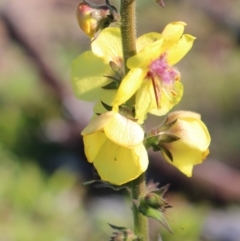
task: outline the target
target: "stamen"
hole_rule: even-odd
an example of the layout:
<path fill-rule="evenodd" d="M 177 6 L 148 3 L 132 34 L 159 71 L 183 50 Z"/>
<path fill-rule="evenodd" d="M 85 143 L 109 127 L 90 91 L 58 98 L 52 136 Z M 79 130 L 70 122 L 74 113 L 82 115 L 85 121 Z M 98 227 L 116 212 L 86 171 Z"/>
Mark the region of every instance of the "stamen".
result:
<path fill-rule="evenodd" d="M 157 88 L 157 85 L 153 76 L 151 75 L 152 84 L 153 84 L 154 93 L 156 101 L 156 103 L 159 110 L 160 108 L 160 103 L 159 105 L 160 101 L 160 90 L 161 89 Z"/>
<path fill-rule="evenodd" d="M 168 54 L 164 53 L 157 59 L 153 61 L 152 62 L 149 67 L 150 70 L 148 71 L 147 78 L 151 79 L 154 91 L 156 102 L 158 109 L 160 109 L 160 105 L 161 101 L 160 98 L 162 93 L 164 92 L 168 97 L 169 99 L 173 98 L 169 95 L 177 96 L 177 92 L 173 89 L 174 82 L 180 80 L 180 74 L 178 70 L 172 66 L 168 64 L 167 59 L 167 55 Z"/>
<path fill-rule="evenodd" d="M 177 92 L 176 91 L 172 89 L 171 92 L 171 93 L 173 96 L 177 96 Z"/>

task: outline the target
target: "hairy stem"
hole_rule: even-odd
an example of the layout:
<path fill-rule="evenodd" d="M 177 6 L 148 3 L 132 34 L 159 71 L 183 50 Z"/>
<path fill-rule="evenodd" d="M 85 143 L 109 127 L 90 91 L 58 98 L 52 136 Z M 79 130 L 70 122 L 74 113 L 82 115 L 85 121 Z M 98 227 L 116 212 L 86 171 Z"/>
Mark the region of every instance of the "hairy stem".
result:
<path fill-rule="evenodd" d="M 126 63 L 127 59 L 135 54 L 136 54 L 136 31 L 135 10 L 136 5 L 135 1 L 137 0 L 122 0 L 121 3 L 121 11 L 120 9 L 121 17 L 121 32 L 122 36 L 123 54 L 124 65 L 125 75 L 128 71 L 128 67 L 127 69 Z"/>
<path fill-rule="evenodd" d="M 121 0 L 121 31 L 122 37 L 123 53 L 123 57 L 124 69 L 126 75 L 128 70 L 126 63 L 128 58 L 136 54 L 136 25 L 135 14 L 136 0 Z M 135 234 L 139 237 L 141 241 L 149 241 L 148 221 L 147 217 L 143 216 L 138 210 L 134 202 L 132 207 L 134 219 L 134 230 Z M 133 200 L 137 200 L 142 196 L 146 194 L 146 189 L 145 174 L 143 174 L 131 182 L 131 192 Z"/>
<path fill-rule="evenodd" d="M 141 241 L 149 241 L 149 236 L 148 221 L 147 217 L 143 215 L 140 213 L 139 212 L 135 204 L 133 204 L 133 209 L 132 207 L 134 218 L 134 231 L 137 236 L 139 236 Z M 145 173 L 143 173 L 143 174 L 133 181 L 132 182 L 132 196 L 133 200 L 138 200 L 139 198 L 140 197 L 146 194 L 146 186 Z"/>

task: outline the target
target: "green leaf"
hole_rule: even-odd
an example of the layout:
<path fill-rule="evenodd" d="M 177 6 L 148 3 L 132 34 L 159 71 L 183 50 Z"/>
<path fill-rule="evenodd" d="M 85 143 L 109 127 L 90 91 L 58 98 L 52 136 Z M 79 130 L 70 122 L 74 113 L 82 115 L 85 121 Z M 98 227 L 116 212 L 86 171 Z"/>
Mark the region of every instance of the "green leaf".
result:
<path fill-rule="evenodd" d="M 113 229 L 120 230 L 120 231 L 128 229 L 125 227 L 121 227 L 113 225 L 109 223 L 107 224 Z"/>
<path fill-rule="evenodd" d="M 169 159 L 173 162 L 173 157 L 171 153 L 168 149 L 161 145 L 159 145 L 159 147 L 161 150 L 162 151 L 166 154 Z"/>

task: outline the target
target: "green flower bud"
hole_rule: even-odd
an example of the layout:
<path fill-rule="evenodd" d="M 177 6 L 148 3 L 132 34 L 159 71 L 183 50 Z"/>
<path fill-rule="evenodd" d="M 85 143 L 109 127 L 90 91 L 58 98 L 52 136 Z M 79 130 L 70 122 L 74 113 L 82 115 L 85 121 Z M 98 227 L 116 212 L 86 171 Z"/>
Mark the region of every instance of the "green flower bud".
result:
<path fill-rule="evenodd" d="M 171 233 L 173 232 L 171 230 L 165 219 L 164 215 L 165 209 L 161 210 L 153 208 L 149 205 L 146 203 L 144 199 L 142 199 L 138 207 L 139 212 L 140 212 L 144 215 L 148 217 L 152 218 L 158 221 Z"/>
<path fill-rule="evenodd" d="M 168 208 L 173 207 L 167 203 L 169 202 L 167 202 L 159 195 L 155 193 L 151 192 L 152 193 L 148 193 L 144 198 L 144 201 L 147 206 L 155 209 L 164 210 Z"/>

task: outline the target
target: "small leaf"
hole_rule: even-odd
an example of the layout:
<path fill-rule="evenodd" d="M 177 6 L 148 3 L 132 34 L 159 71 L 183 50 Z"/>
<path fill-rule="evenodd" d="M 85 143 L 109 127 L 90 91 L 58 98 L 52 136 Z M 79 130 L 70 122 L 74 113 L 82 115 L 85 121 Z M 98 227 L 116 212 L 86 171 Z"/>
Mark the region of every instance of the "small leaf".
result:
<path fill-rule="evenodd" d="M 110 90 L 113 89 L 118 89 L 119 85 L 118 81 L 115 80 L 110 83 L 102 87 L 104 89 Z M 114 77 L 109 76 L 105 76 L 105 77 L 112 78 Z"/>
<path fill-rule="evenodd" d="M 141 203 L 138 210 L 144 215 L 148 217 L 152 218 L 158 221 L 171 233 L 172 233 L 172 232 L 165 219 L 164 214 L 162 211 L 152 208 L 148 207 L 143 203 L 141 201 Z"/>
<path fill-rule="evenodd" d="M 110 61 L 109 64 L 114 73 L 117 77 L 120 81 L 124 75 L 122 67 L 121 67 L 114 62 L 112 61 Z"/>
<path fill-rule="evenodd" d="M 157 145 L 152 145 L 152 148 L 154 152 L 157 152 L 162 150 L 162 148 Z"/>
<path fill-rule="evenodd" d="M 171 184 L 166 184 L 166 185 L 160 188 L 161 189 L 153 190 L 153 192 L 158 194 L 162 196 L 164 196 L 164 195 L 167 191 L 170 185 Z"/>
<path fill-rule="evenodd" d="M 177 119 L 173 120 L 173 121 L 166 124 L 164 124 L 158 129 L 158 133 L 159 132 L 165 131 L 169 129 L 176 123 L 178 119 Z"/>
<path fill-rule="evenodd" d="M 121 230 L 125 230 L 128 228 L 124 227 L 120 227 L 113 225 L 109 223 L 108 224 L 112 229 Z"/>
<path fill-rule="evenodd" d="M 112 109 L 112 107 L 108 105 L 101 101 L 101 102 L 103 106 L 107 111 L 111 111 Z"/>

